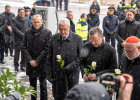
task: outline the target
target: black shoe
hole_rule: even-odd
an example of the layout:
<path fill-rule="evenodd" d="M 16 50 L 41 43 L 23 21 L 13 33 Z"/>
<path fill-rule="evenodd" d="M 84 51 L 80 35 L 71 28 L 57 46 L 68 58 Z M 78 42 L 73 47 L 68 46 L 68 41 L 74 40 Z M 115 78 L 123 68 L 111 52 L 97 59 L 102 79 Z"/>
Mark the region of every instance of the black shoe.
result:
<path fill-rule="evenodd" d="M 18 67 L 15 67 L 15 71 L 18 72 L 19 71 Z"/>
<path fill-rule="evenodd" d="M 25 70 L 22 66 L 20 69 L 21 71 L 25 71 Z"/>
<path fill-rule="evenodd" d="M 1 64 L 5 64 L 4 61 L 0 61 Z"/>
<path fill-rule="evenodd" d="M 62 11 L 62 8 L 60 8 L 60 11 Z"/>
<path fill-rule="evenodd" d="M 10 55 L 11 57 L 15 57 L 11 54 Z"/>
<path fill-rule="evenodd" d="M 5 54 L 5 57 L 8 57 L 8 54 Z"/>

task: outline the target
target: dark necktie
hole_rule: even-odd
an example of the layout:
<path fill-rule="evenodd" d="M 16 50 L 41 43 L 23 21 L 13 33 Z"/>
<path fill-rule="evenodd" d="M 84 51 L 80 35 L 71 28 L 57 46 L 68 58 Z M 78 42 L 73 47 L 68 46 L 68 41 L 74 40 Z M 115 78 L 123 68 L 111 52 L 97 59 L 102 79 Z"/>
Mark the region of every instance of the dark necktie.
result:
<path fill-rule="evenodd" d="M 66 37 L 62 37 L 62 40 L 66 40 Z"/>

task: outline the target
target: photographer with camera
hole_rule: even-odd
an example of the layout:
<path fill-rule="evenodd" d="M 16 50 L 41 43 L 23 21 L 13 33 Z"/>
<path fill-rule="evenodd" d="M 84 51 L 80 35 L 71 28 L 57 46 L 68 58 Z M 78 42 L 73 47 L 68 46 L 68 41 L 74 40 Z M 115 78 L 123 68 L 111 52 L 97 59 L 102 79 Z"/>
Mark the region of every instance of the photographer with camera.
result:
<path fill-rule="evenodd" d="M 131 36 L 127 38 L 122 44 L 122 45 L 124 48 L 124 54 L 121 59 L 121 69 L 122 73 L 126 73 L 132 75 L 134 79 L 134 88 L 132 93 L 132 97 L 131 100 L 140 100 L 140 84 L 139 86 L 140 82 L 140 39 L 135 36 Z"/>
<path fill-rule="evenodd" d="M 105 91 L 105 87 L 101 84 L 96 82 L 87 82 L 83 84 L 79 84 L 73 87 L 68 93 L 65 99 L 66 100 L 110 100 L 109 96 L 106 90 Z M 119 76 L 120 83 L 119 94 L 120 94 L 118 100 L 129 100 L 131 99 L 131 95 L 133 87 L 132 81 L 133 83 L 133 77 L 127 74 L 121 74 L 123 75 Z"/>

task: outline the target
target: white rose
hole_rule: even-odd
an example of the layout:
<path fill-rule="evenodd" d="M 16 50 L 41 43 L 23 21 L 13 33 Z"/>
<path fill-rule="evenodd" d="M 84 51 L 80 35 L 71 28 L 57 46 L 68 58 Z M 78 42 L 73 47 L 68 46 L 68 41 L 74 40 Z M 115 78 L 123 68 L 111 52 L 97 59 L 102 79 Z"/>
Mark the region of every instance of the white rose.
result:
<path fill-rule="evenodd" d="M 120 75 L 121 73 L 120 69 L 115 69 L 115 74 Z"/>
<path fill-rule="evenodd" d="M 94 67 L 96 66 L 96 62 L 92 62 L 91 66 L 95 66 Z"/>
<path fill-rule="evenodd" d="M 61 55 L 58 55 L 56 56 L 58 60 L 61 59 Z"/>

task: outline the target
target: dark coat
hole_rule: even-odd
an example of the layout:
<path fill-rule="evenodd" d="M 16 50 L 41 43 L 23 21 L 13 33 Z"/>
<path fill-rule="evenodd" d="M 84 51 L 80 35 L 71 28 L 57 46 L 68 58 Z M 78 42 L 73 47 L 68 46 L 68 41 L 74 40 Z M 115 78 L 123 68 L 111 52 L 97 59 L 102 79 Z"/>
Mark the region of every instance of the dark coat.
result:
<path fill-rule="evenodd" d="M 4 38 L 4 30 L 5 30 L 7 26 L 6 23 L 5 18 L 1 13 L 0 16 L 0 48 L 4 48 L 5 39 Z"/>
<path fill-rule="evenodd" d="M 83 49 L 85 49 L 87 53 L 82 59 L 81 62 L 81 64 L 80 64 L 82 76 L 84 75 L 84 68 L 89 68 L 88 65 L 91 65 L 94 60 L 96 63 L 96 70 L 93 70 L 93 73 L 101 74 L 105 72 L 114 72 L 114 69 L 117 68 L 117 63 L 116 52 L 115 48 L 114 48 L 110 45 L 107 43 L 103 41 L 101 45 L 97 48 L 94 47 L 91 42 L 88 43 L 84 45 Z M 82 51 L 81 54 L 83 54 Z"/>
<path fill-rule="evenodd" d="M 112 31 L 115 35 L 116 30 L 117 32 L 118 22 L 118 17 L 114 16 L 116 15 L 109 16 L 111 15 L 106 15 L 108 16 L 104 17 L 103 22 L 103 26 L 104 34 L 105 36 L 109 34 L 111 34 Z"/>
<path fill-rule="evenodd" d="M 96 5 L 93 3 L 95 2 L 93 2 L 90 7 L 90 12 L 91 14 L 91 9 L 96 8 L 97 12 L 95 13 L 100 13 L 100 7 L 97 1 Z"/>
<path fill-rule="evenodd" d="M 130 21 L 126 20 L 124 20 L 120 22 L 118 26 L 118 28 L 116 34 L 116 38 L 119 44 L 120 44 L 128 37 L 134 35 L 132 36 L 136 36 L 140 38 L 140 23 L 134 20 Z"/>
<path fill-rule="evenodd" d="M 135 14 L 135 20 L 140 22 L 140 14 Z"/>
<path fill-rule="evenodd" d="M 115 8 L 114 14 L 115 16 L 119 17 L 119 13 Z"/>
<path fill-rule="evenodd" d="M 75 26 L 74 22 L 70 19 L 68 18 L 70 22 L 70 29 L 74 34 L 75 32 Z"/>
<path fill-rule="evenodd" d="M 78 84 L 79 80 L 79 73 L 80 69 L 78 61 L 79 53 L 80 55 L 80 50 L 82 46 L 82 41 L 81 37 L 75 34 L 74 34 L 70 31 L 68 38 L 66 40 L 62 40 L 62 38 L 60 34 L 58 33 L 54 35 L 53 36 L 51 40 L 51 45 L 50 43 L 49 52 L 48 61 L 46 67 L 47 65 L 47 75 L 51 75 L 47 77 L 49 81 L 51 80 L 53 88 L 53 95 L 56 100 L 63 100 L 68 90 L 76 84 Z M 61 57 L 64 61 L 64 69 L 66 69 L 66 72 L 65 75 L 63 69 L 60 68 L 60 64 L 55 60 L 57 60 L 56 56 L 59 55 L 61 55 Z"/>
<path fill-rule="evenodd" d="M 22 19 L 18 16 L 16 18 L 15 16 L 12 20 L 12 26 L 14 35 L 14 39 L 15 45 L 21 43 L 22 41 L 26 30 L 31 27 L 31 24 L 28 18 L 24 17 L 26 18 Z"/>
<path fill-rule="evenodd" d="M 91 13 L 87 15 L 87 21 L 89 29 L 89 30 L 93 27 L 99 26 L 100 23 L 99 16 L 98 14 L 94 14 L 94 15 Z"/>
<path fill-rule="evenodd" d="M 36 9 L 32 8 L 31 12 L 31 16 L 32 16 L 36 14 Z"/>
<path fill-rule="evenodd" d="M 5 12 L 1 13 L 5 16 L 7 26 L 11 26 L 12 24 L 12 18 L 16 16 L 15 15 L 14 13 L 10 13 Z M 4 34 L 5 32 L 5 42 L 8 43 L 9 41 L 13 41 L 12 34 L 13 36 L 12 32 L 9 31 L 8 28 L 6 28 Z"/>
<path fill-rule="evenodd" d="M 11 26 L 12 22 L 12 18 L 16 16 L 14 15 L 16 14 L 12 13 L 3 12 L 2 14 L 4 15 L 7 23 L 5 23 L 9 26 Z"/>
<path fill-rule="evenodd" d="M 120 14 L 119 19 L 119 21 L 125 20 L 126 18 L 126 13 L 123 12 L 123 10 Z"/>
<path fill-rule="evenodd" d="M 132 75 L 134 80 L 134 85 L 132 86 L 134 86 L 132 94 L 132 99 L 130 100 L 139 100 L 140 98 L 140 84 L 139 86 L 140 82 L 140 57 L 137 58 L 133 60 L 128 60 L 128 58 L 124 55 L 123 54 L 121 61 L 121 69 L 122 73 L 126 73 Z"/>
<path fill-rule="evenodd" d="M 26 59 L 27 64 L 26 73 L 28 75 L 32 77 L 34 76 L 38 76 L 41 75 L 46 76 L 45 69 L 46 71 L 44 64 L 46 62 L 46 58 L 48 53 L 48 46 L 52 35 L 51 31 L 48 30 L 42 27 L 38 30 L 36 30 L 32 27 L 28 29 L 25 33 L 25 34 L 22 44 L 22 48 L 24 51 Z M 38 66 L 34 68 L 32 67 L 31 66 L 29 63 L 30 60 L 34 60 L 37 61 L 38 65 Z"/>

